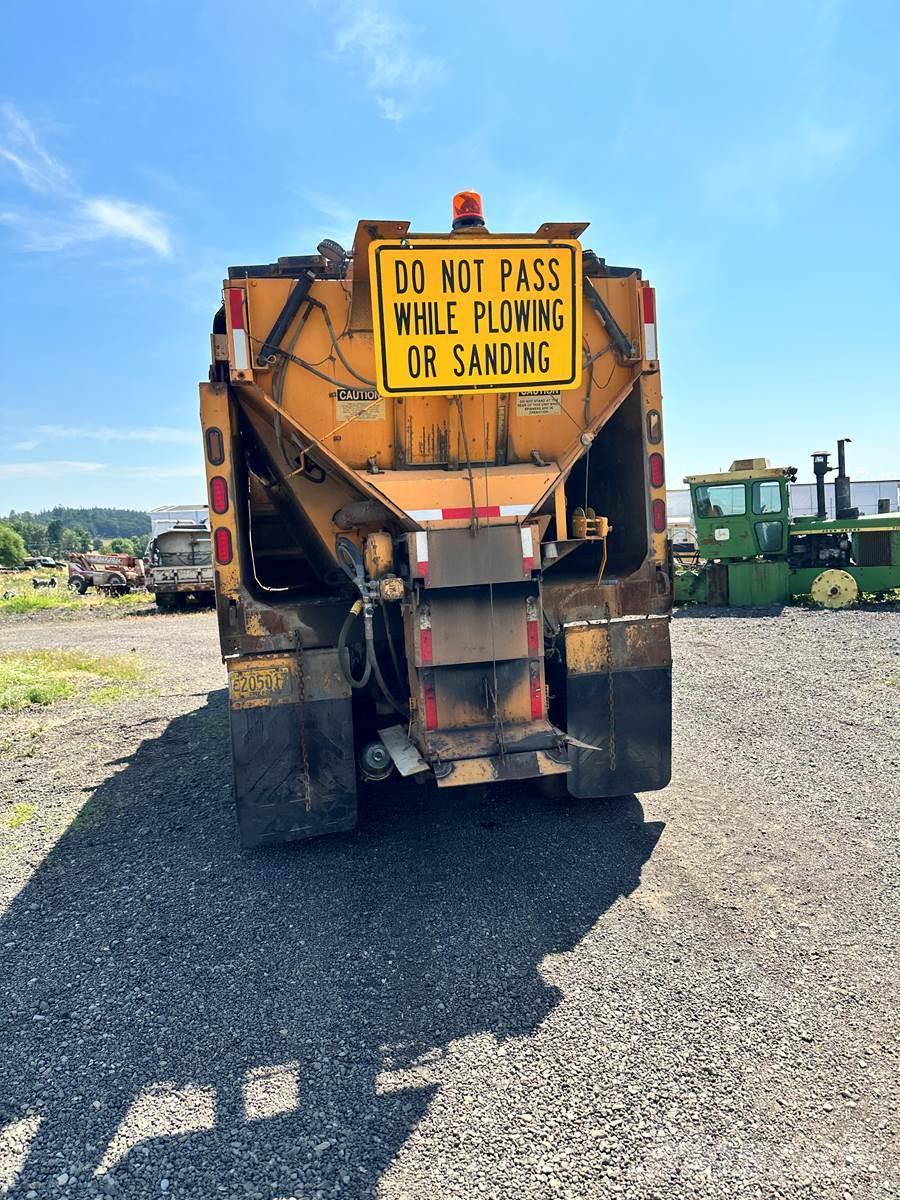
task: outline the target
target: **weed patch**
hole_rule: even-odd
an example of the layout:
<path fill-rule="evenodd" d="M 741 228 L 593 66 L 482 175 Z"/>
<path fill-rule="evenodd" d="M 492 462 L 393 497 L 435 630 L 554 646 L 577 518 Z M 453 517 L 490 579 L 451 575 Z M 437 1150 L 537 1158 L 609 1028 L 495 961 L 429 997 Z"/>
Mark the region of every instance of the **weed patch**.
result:
<path fill-rule="evenodd" d="M 0 710 L 20 710 L 32 707 L 50 705 L 62 700 L 108 690 L 111 685 L 119 685 L 120 693 L 126 690 L 120 686 L 135 681 L 141 676 L 141 665 L 135 656 L 106 656 L 90 655 L 76 651 L 29 651 L 0 654 Z"/>
<path fill-rule="evenodd" d="M 7 821 L 8 827 L 12 830 L 16 830 L 33 817 L 35 811 L 35 807 L 31 802 L 15 802 L 11 807 L 9 816 Z"/>

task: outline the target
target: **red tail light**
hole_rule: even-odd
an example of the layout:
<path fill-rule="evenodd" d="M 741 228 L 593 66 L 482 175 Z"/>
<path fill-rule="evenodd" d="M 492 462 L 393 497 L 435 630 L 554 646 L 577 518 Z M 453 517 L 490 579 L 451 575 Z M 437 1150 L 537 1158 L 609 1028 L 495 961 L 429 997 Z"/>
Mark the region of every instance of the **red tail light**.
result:
<path fill-rule="evenodd" d="M 649 459 L 651 485 L 656 488 L 662 487 L 665 481 L 664 470 L 664 461 L 662 455 L 658 453 L 652 453 Z"/>
<path fill-rule="evenodd" d="M 656 533 L 660 533 L 665 532 L 667 526 L 666 503 L 661 499 L 655 499 L 652 505 L 652 522 L 653 528 Z"/>
<path fill-rule="evenodd" d="M 232 561 L 233 555 L 233 550 L 231 534 L 227 528 L 222 527 L 217 529 L 214 534 L 215 553 L 217 562 L 223 565 L 227 565 Z"/>
<path fill-rule="evenodd" d="M 210 505 L 214 513 L 220 515 L 228 511 L 228 490 L 226 480 L 220 476 L 214 476 L 210 482 Z"/>

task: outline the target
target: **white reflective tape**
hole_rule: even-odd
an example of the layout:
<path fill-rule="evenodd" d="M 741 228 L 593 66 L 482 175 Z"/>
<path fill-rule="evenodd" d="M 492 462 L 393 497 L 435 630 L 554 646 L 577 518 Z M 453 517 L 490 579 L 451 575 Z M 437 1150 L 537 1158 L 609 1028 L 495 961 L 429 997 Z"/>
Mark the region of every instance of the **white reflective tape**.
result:
<path fill-rule="evenodd" d="M 657 351 L 657 347 L 656 328 L 655 324 L 644 324 L 644 333 L 645 357 L 648 360 L 656 360 L 658 356 Z"/>
<path fill-rule="evenodd" d="M 416 555 L 417 563 L 428 563 L 428 546 L 427 533 L 420 531 L 415 533 Z"/>
<path fill-rule="evenodd" d="M 534 505 L 531 504 L 516 504 L 512 505 L 500 505 L 500 512 L 501 516 L 516 516 L 520 515 L 524 516 L 529 514 Z"/>
<path fill-rule="evenodd" d="M 434 509 L 406 510 L 407 515 L 417 521 L 439 521 L 443 519 L 443 510 L 439 508 Z M 417 536 L 425 536 L 422 534 L 417 534 Z"/>
<path fill-rule="evenodd" d="M 534 558 L 533 546 L 532 526 L 522 526 L 520 531 L 522 547 L 523 558 Z"/>
<path fill-rule="evenodd" d="M 243 330 L 234 329 L 232 333 L 233 349 L 232 366 L 234 370 L 245 371 L 249 369 L 249 365 L 248 344 L 247 337 Z"/>

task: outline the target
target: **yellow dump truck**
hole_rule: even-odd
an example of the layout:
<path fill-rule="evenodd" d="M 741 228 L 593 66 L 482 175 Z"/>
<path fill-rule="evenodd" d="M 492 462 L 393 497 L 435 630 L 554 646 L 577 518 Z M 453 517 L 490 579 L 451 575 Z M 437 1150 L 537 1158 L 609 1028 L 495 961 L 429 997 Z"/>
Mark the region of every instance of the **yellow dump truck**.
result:
<path fill-rule="evenodd" d="M 212 331 L 212 364 L 200 396 L 221 645 L 227 669 L 237 818 L 245 845 L 276 843 L 351 828 L 356 822 L 358 781 L 420 774 L 440 787 L 554 776 L 575 797 L 603 798 L 663 787 L 669 781 L 671 752 L 670 568 L 668 559 L 661 399 L 654 290 L 637 268 L 613 266 L 580 244 L 585 222 L 548 222 L 531 234 L 488 232 L 477 192 L 454 196 L 451 233 L 412 233 L 408 221 L 361 220 L 350 251 L 324 240 L 316 254 L 230 268 Z"/>

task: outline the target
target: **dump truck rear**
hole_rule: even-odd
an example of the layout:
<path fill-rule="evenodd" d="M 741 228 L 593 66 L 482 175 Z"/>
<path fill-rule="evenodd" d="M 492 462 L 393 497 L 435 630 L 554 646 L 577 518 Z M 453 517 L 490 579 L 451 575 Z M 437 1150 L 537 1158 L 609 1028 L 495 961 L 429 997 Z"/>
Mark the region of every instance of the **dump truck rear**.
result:
<path fill-rule="evenodd" d="M 245 845 L 273 843 L 351 828 L 356 821 L 358 780 L 418 774 L 442 787 L 553 776 L 576 797 L 608 797 L 663 787 L 669 781 L 671 752 L 670 570 L 667 553 L 662 416 L 654 291 L 638 269 L 612 266 L 579 243 L 585 223 L 546 223 L 534 234 L 489 234 L 475 192 L 455 196 L 451 234 L 414 234 L 406 221 L 360 221 L 350 252 L 326 240 L 314 255 L 230 268 L 213 326 L 211 375 L 200 391 L 220 638 L 227 669 L 237 817 Z"/>

